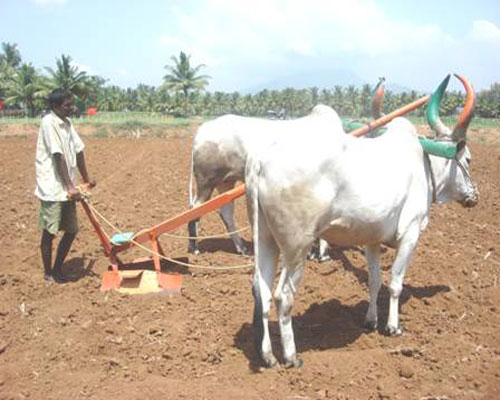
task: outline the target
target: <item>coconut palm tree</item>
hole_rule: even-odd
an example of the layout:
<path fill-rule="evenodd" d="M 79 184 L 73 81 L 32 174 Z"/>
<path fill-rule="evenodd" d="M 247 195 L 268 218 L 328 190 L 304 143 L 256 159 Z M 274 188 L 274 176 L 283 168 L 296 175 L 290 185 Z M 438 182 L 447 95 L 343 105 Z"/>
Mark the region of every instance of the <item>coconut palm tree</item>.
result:
<path fill-rule="evenodd" d="M 2 51 L 0 54 L 0 99 L 4 98 L 6 94 L 6 87 L 10 81 L 16 77 L 16 70 L 19 66 L 21 61 L 21 57 L 19 52 L 17 48 L 17 44 L 13 44 L 4 42 L 2 44 Z"/>
<path fill-rule="evenodd" d="M 78 67 L 72 64 L 72 58 L 63 54 L 60 59 L 56 59 L 56 69 L 45 67 L 50 76 L 46 82 L 46 84 L 48 91 L 57 88 L 65 89 L 74 95 L 85 99 L 91 91 L 92 84 L 90 78 L 85 71 L 80 71 Z"/>
<path fill-rule="evenodd" d="M 189 92 L 193 90 L 203 90 L 208 84 L 208 79 L 211 78 L 207 75 L 199 75 L 199 70 L 206 66 L 202 64 L 192 67 L 190 61 L 190 56 L 181 51 L 179 57 L 171 56 L 174 65 L 166 65 L 165 67 L 170 73 L 164 76 L 165 84 L 168 88 L 178 92 L 182 92 L 187 100 Z"/>
<path fill-rule="evenodd" d="M 359 94 L 360 110 L 360 117 L 369 117 L 371 113 L 372 87 L 368 84 L 364 84 L 361 89 L 360 96 Z"/>
<path fill-rule="evenodd" d="M 149 112 L 154 111 L 154 107 L 156 100 L 156 93 L 154 87 L 143 84 L 139 84 L 136 90 L 137 92 L 137 106 L 139 110 Z"/>
<path fill-rule="evenodd" d="M 0 65 L 0 98 L 3 98 L 4 94 L 5 94 L 6 88 L 9 82 L 10 81 L 16 77 L 16 70 L 10 65 L 6 62 L 1 60 Z"/>
<path fill-rule="evenodd" d="M 19 67 L 21 63 L 21 56 L 19 51 L 17 48 L 17 44 L 13 44 L 6 42 L 2 42 L 2 52 L 0 55 L 0 63 L 4 62 L 8 65 L 15 69 Z"/>
<path fill-rule="evenodd" d="M 358 109 L 360 104 L 358 100 L 359 96 L 359 90 L 353 85 L 349 85 L 346 90 L 345 94 L 347 103 L 346 102 L 346 107 L 345 111 L 347 116 L 354 117 L 358 117 L 359 115 L 359 111 Z"/>
<path fill-rule="evenodd" d="M 5 100 L 7 104 L 16 105 L 21 105 L 28 115 L 28 116 L 33 117 L 35 113 L 35 101 L 37 96 L 40 91 L 40 79 L 33 65 L 24 63 L 20 66 L 14 77 L 7 82 L 6 87 L 6 92 L 7 96 Z"/>

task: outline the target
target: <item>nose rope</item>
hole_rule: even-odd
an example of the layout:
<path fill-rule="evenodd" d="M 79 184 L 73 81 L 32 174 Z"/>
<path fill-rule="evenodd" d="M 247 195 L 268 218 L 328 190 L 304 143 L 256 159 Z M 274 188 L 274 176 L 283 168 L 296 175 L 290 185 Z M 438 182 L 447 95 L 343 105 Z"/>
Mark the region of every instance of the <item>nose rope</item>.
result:
<path fill-rule="evenodd" d="M 468 190 L 467 196 L 466 197 L 470 198 L 472 200 L 477 200 L 477 188 L 472 179 L 469 172 L 458 158 L 455 158 L 456 161 L 458 166 L 464 175 L 470 185 L 473 189 L 472 190 Z"/>
<path fill-rule="evenodd" d="M 424 152 L 424 156 L 428 163 L 429 167 L 431 181 L 432 189 L 432 203 L 435 203 L 437 200 L 437 193 L 435 177 L 432 166 L 431 160 L 429 154 L 426 152 Z"/>

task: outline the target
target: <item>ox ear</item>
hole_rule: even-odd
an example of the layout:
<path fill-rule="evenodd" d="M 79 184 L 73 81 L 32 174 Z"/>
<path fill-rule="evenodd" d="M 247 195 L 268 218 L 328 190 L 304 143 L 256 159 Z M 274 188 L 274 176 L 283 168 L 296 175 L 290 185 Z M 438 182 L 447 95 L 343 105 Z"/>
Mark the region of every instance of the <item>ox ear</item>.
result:
<path fill-rule="evenodd" d="M 437 134 L 436 140 L 445 141 L 452 141 L 452 133 L 450 129 L 440 120 L 439 114 L 439 110 L 441 101 L 450 79 L 450 75 L 448 75 L 441 83 L 438 87 L 433 93 L 430 99 L 428 107 L 427 118 L 428 123 L 433 131 Z"/>

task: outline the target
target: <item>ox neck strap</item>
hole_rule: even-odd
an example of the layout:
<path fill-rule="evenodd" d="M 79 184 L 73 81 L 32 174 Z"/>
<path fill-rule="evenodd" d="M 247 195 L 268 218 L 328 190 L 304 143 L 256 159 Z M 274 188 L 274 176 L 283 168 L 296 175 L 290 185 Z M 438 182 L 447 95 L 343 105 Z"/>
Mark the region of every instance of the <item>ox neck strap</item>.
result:
<path fill-rule="evenodd" d="M 437 200 L 437 193 L 435 177 L 432 166 L 430 157 L 428 153 L 424 151 L 424 156 L 429 166 L 430 175 L 432 187 L 432 203 L 435 203 Z"/>

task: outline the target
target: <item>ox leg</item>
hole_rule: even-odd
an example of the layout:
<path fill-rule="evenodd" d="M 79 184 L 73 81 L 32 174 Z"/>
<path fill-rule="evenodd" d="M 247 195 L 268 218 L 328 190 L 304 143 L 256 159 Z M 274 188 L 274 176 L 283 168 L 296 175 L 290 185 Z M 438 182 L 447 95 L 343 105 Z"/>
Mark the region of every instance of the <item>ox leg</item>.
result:
<path fill-rule="evenodd" d="M 315 239 L 313 242 L 313 244 L 309 250 L 307 255 L 307 259 L 310 260 L 319 260 L 319 240 L 321 239 Z"/>
<path fill-rule="evenodd" d="M 244 243 L 239 235 L 235 232 L 237 229 L 233 219 L 234 211 L 234 204 L 235 203 L 231 202 L 220 209 L 219 213 L 225 225 L 228 232 L 234 232 L 230 234 L 230 235 L 238 253 L 244 255 L 249 255 L 249 249 Z"/>
<path fill-rule="evenodd" d="M 233 233 L 237 230 L 237 228 L 234 222 L 234 203 L 232 202 L 220 208 L 219 214 L 227 230 L 230 234 L 232 240 L 239 254 L 247 255 L 249 254 L 249 250 L 240 237 L 237 233 Z M 229 182 L 224 182 L 217 186 L 218 193 L 222 193 L 234 188 L 236 182 L 233 181 Z"/>
<path fill-rule="evenodd" d="M 378 294 L 381 287 L 380 251 L 380 245 L 373 245 L 371 246 L 367 246 L 365 250 L 367 262 L 369 270 L 369 281 L 370 301 L 367 313 L 365 317 L 364 327 L 368 330 L 375 330 L 378 324 L 377 303 Z"/>
<path fill-rule="evenodd" d="M 294 297 L 302 280 L 304 271 L 304 262 L 306 255 L 305 249 L 302 254 L 297 255 L 294 262 L 290 262 L 284 258 L 280 279 L 275 292 L 275 299 L 278 311 L 278 318 L 285 365 L 287 368 L 294 367 L 301 367 L 303 363 L 302 359 L 297 355 L 292 322 L 292 309 L 294 301 Z"/>
<path fill-rule="evenodd" d="M 401 335 L 403 331 L 399 324 L 399 298 L 402 291 L 404 277 L 409 264 L 412 253 L 417 243 L 419 235 L 419 228 L 418 224 L 413 224 L 403 236 L 400 241 L 397 250 L 395 260 L 392 267 L 392 271 L 391 282 L 389 287 L 390 295 L 389 312 L 387 325 L 384 332 L 388 335 L 393 336 Z"/>
<path fill-rule="evenodd" d="M 197 226 L 199 222 L 199 219 L 195 220 L 188 223 L 188 232 L 189 236 L 188 251 L 190 253 L 196 254 L 196 255 L 200 254 L 199 248 L 198 248 L 196 239 L 197 235 Z"/>
<path fill-rule="evenodd" d="M 331 258 L 329 252 L 329 246 L 328 242 L 323 239 L 319 238 L 319 251 L 318 258 L 320 263 L 323 262 L 331 260 Z"/>
<path fill-rule="evenodd" d="M 331 260 L 329 253 L 329 244 L 323 239 L 319 238 L 314 240 L 313 245 L 309 251 L 307 255 L 307 260 L 317 260 L 319 263 Z"/>
<path fill-rule="evenodd" d="M 277 365 L 277 360 L 273 354 L 268 322 L 272 298 L 272 288 L 276 270 L 276 266 L 279 255 L 279 250 L 274 239 L 267 228 L 263 218 L 259 217 L 259 228 L 258 251 L 256 266 L 254 273 L 252 289 L 254 300 L 254 313 L 253 320 L 255 347 L 267 367 L 273 367 Z"/>
<path fill-rule="evenodd" d="M 200 251 L 198 247 L 196 238 L 199 219 L 188 222 L 188 232 L 189 236 L 188 251 L 190 253 L 196 254 L 200 254 Z M 200 205 L 209 199 L 212 193 L 213 189 L 208 186 L 198 185 L 197 187 L 197 191 L 192 204 L 190 204 L 190 209 Z"/>

